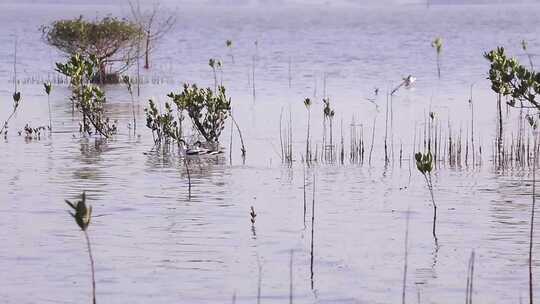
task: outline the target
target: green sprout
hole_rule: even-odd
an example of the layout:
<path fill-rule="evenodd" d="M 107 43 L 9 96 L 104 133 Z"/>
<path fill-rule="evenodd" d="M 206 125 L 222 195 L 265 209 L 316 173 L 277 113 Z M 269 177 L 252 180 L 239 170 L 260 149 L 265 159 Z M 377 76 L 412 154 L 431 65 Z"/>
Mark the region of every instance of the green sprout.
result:
<path fill-rule="evenodd" d="M 46 82 L 42 85 L 44 85 L 45 93 L 47 94 L 47 98 L 49 115 L 49 131 L 53 132 L 52 131 L 52 120 L 51 111 L 50 100 L 50 96 L 52 89 L 52 85 L 50 82 Z"/>
<path fill-rule="evenodd" d="M 226 40 L 226 46 L 229 50 L 229 55 L 231 58 L 232 63 L 233 63 L 234 65 L 235 61 L 233 53 L 233 44 L 231 40 Z"/>
<path fill-rule="evenodd" d="M 440 65 L 440 56 L 442 52 L 443 42 L 442 38 L 438 37 L 433 41 L 432 40 L 431 46 L 436 49 L 437 57 L 437 66 L 438 76 L 439 80 L 441 78 Z"/>
<path fill-rule="evenodd" d="M 133 121 L 134 133 L 135 135 L 136 129 L 136 123 L 135 108 L 135 104 L 132 87 L 132 82 L 129 76 L 126 75 L 122 77 L 122 80 L 125 85 L 126 84 L 128 92 L 129 92 L 131 98 L 132 104 L 132 111 Z"/>
<path fill-rule="evenodd" d="M 1 129 L 0 128 L 0 133 L 1 135 L 3 132 L 5 139 L 7 136 L 8 123 L 15 114 L 20 104 L 21 97 L 21 93 L 17 91 L 12 95 L 14 103 L 13 106 L 13 110 L 9 117 L 8 118 L 4 123 Z"/>
<path fill-rule="evenodd" d="M 432 180 L 431 173 L 433 169 L 433 158 L 430 152 L 424 154 L 419 152 L 415 154 L 416 166 L 419 171 L 424 177 L 428 188 L 430 192 L 432 201 L 434 214 L 433 219 L 433 228 L 432 232 L 436 243 L 437 243 L 436 228 L 437 210 L 437 206 L 434 199 L 433 186 Z"/>
<path fill-rule="evenodd" d="M 308 123 L 307 130 L 306 149 L 306 162 L 310 162 L 311 161 L 310 142 L 310 115 L 312 102 L 309 98 L 305 98 L 304 103 L 305 106 L 308 113 Z"/>

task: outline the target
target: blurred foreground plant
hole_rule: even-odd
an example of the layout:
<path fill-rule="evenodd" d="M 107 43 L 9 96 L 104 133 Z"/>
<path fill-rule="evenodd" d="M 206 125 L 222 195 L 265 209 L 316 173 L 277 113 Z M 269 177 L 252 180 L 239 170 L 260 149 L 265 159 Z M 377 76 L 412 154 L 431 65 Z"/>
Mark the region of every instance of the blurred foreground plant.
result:
<path fill-rule="evenodd" d="M 84 191 L 79 202 L 73 203 L 68 200 L 64 201 L 72 208 L 74 212 L 70 211 L 70 215 L 75 219 L 75 221 L 84 234 L 86 240 L 89 257 L 91 265 L 92 281 L 92 294 L 93 304 L 96 304 L 96 287 L 95 278 L 94 261 L 92 253 L 90 240 L 87 231 L 87 229 L 90 223 L 92 214 L 92 207 L 86 205 L 86 196 Z"/>

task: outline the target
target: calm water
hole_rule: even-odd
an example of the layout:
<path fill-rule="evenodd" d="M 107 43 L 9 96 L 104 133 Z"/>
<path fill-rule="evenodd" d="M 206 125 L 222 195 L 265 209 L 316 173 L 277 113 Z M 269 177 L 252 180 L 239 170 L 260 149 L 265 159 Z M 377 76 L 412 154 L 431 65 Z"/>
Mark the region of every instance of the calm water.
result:
<path fill-rule="evenodd" d="M 124 14 L 128 8 L 120 6 L 0 5 L 0 120 L 4 120 L 11 110 L 13 43 L 18 36 L 18 76 L 24 101 L 11 124 L 8 138 L 0 143 L 0 292 L 1 303 L 82 303 L 90 299 L 90 271 L 83 237 L 67 212 L 63 199 L 75 199 L 85 189 L 96 216 L 89 230 L 96 262 L 98 302 L 107 303 L 228 303 L 236 293 L 238 303 L 256 303 L 260 265 L 262 303 L 288 302 L 290 253 L 293 249 L 294 303 L 395 303 L 401 300 L 406 214 L 410 208 L 409 253 L 407 283 L 407 302 L 452 303 L 464 300 L 468 259 L 472 250 L 476 250 L 475 300 L 484 303 L 516 303 L 527 296 L 527 264 L 530 199 L 530 172 L 518 169 L 502 172 L 494 169 L 490 161 L 495 128 L 495 99 L 485 78 L 489 66 L 481 54 L 501 44 L 524 61 L 519 41 L 527 39 L 531 53 L 540 52 L 539 6 L 449 6 L 340 9 L 336 8 L 228 10 L 181 8 L 176 29 L 160 43 L 137 105 L 138 134 L 130 133 L 131 102 L 124 86 L 107 86 L 107 115 L 119 121 L 120 134 L 108 142 L 78 136 L 78 115 L 72 116 L 68 87 L 56 86 L 51 97 L 54 134 L 31 142 L 16 134 L 27 123 L 36 126 L 48 123 L 47 101 L 40 82 L 50 76 L 60 56 L 41 41 L 39 26 L 57 19 L 81 15 Z M 242 164 L 238 137 L 234 138 L 232 166 L 227 155 L 223 161 L 204 160 L 192 166 L 193 195 L 189 201 L 186 173 L 179 157 L 154 152 L 151 133 L 144 127 L 144 108 L 150 96 L 162 104 L 168 98 L 164 95 L 187 81 L 213 87 L 213 74 L 207 64 L 210 57 L 224 59 L 223 81 L 233 101 L 234 112 L 245 136 L 247 160 Z M 416 131 L 420 134 L 426 113 L 433 110 L 445 128 L 449 120 L 455 133 L 470 131 L 469 88 L 474 82 L 475 140 L 483 149 L 482 166 L 440 167 L 434 175 L 435 197 L 439 206 L 438 249 L 431 235 L 432 209 L 425 183 L 410 161 Z M 326 93 L 335 109 L 334 136 L 339 142 L 342 120 L 346 152 L 349 145 L 349 125 L 353 119 L 363 126 L 367 146 L 372 138 L 373 119 L 377 117 L 372 165 L 319 164 L 307 170 L 308 214 L 304 224 L 302 155 L 308 118 L 302 102 L 306 96 L 314 99 L 311 122 L 313 138 L 320 146 L 322 135 L 322 96 Z M 393 101 L 394 162 L 385 168 L 383 148 L 386 92 L 410 73 L 418 78 L 415 89 L 399 91 Z M 279 121 L 281 112 L 293 118 L 295 162 L 291 168 L 280 161 Z M 436 77 L 435 52 L 429 44 L 437 35 L 444 38 L 441 81 Z M 311 198 L 315 179 L 315 230 L 313 244 L 313 272 L 311 276 Z M 508 137 L 516 133 L 515 110 L 504 118 Z M 381 91 L 376 107 L 366 100 L 377 86 Z M 252 98 L 252 56 L 256 56 L 255 69 L 256 99 Z M 225 46 L 226 38 L 234 40 L 234 65 Z M 249 220 L 250 205 L 258 212 L 254 231 Z M 222 136 L 224 147 L 229 147 L 229 123 Z M 405 154 L 401 166 L 397 158 L 401 145 Z M 540 274 L 540 258 L 535 259 L 535 272 Z"/>

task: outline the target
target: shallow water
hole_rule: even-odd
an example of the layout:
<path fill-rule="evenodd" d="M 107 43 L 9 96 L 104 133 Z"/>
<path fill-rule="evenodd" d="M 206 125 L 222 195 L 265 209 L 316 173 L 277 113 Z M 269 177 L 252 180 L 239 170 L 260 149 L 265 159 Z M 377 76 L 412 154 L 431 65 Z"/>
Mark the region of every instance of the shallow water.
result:
<path fill-rule="evenodd" d="M 107 86 L 107 115 L 119 121 L 120 134 L 108 142 L 78 136 L 78 115 L 73 116 L 67 86 L 55 86 L 51 98 L 54 134 L 30 142 L 16 133 L 27 123 L 36 126 L 48 123 L 47 100 L 40 83 L 52 75 L 53 63 L 61 58 L 40 40 L 39 26 L 60 17 L 126 12 L 126 6 L 74 6 L 0 4 L 0 119 L 11 112 L 13 41 L 18 36 L 18 77 L 24 101 L 10 126 L 8 138 L 0 144 L 0 296 L 3 303 L 68 303 L 89 301 L 90 275 L 84 240 L 67 211 L 63 199 L 76 199 L 84 189 L 96 215 L 89 229 L 95 255 L 98 301 L 109 303 L 228 303 L 235 293 L 237 303 L 256 303 L 260 265 L 261 303 L 282 303 L 289 300 L 289 253 L 293 250 L 294 303 L 395 303 L 401 300 L 407 209 L 410 213 L 407 301 L 455 303 L 464 300 L 468 258 L 473 249 L 476 253 L 474 299 L 483 303 L 505 303 L 527 298 L 528 271 L 527 266 L 531 173 L 526 169 L 496 170 L 490 161 L 495 129 L 495 99 L 485 78 L 489 66 L 481 54 L 501 44 L 525 61 L 519 42 L 526 38 L 532 53 L 540 51 L 538 20 L 540 6 L 435 6 L 428 10 L 420 6 L 353 8 L 312 8 L 211 10 L 190 8 L 179 11 L 178 27 L 159 46 L 149 73 L 138 103 L 136 136 L 127 128 L 131 118 L 131 101 L 124 86 Z M 162 104 L 171 90 L 179 90 L 182 81 L 213 87 L 213 74 L 206 62 L 212 57 L 224 59 L 223 82 L 232 98 L 234 113 L 242 129 L 248 153 L 243 165 L 238 138 L 234 138 L 232 166 L 227 151 L 221 160 L 192 161 L 192 198 L 188 200 L 188 185 L 183 163 L 175 154 L 165 155 L 154 151 L 151 133 L 144 126 L 144 108 L 150 96 Z M 455 133 L 467 134 L 470 127 L 469 88 L 474 82 L 475 140 L 483 149 L 481 166 L 440 166 L 434 175 L 435 197 L 439 207 L 436 247 L 431 234 L 432 208 L 424 181 L 409 159 L 428 113 L 434 111 L 445 129 L 449 120 Z M 334 138 L 339 143 L 342 122 L 347 153 L 351 119 L 363 126 L 365 140 L 369 146 L 374 116 L 377 120 L 372 164 L 319 164 L 307 169 L 307 213 L 304 221 L 303 174 L 301 156 L 305 148 L 307 114 L 302 102 L 305 97 L 313 98 L 311 129 L 315 143 L 322 144 L 322 96 L 326 93 L 335 109 Z M 385 93 L 410 73 L 418 78 L 415 89 L 399 91 L 393 100 L 394 162 L 384 167 Z M 290 167 L 280 160 L 279 120 L 283 111 L 284 122 L 293 117 L 295 163 Z M 432 38 L 443 36 L 442 79 L 437 80 Z M 508 137 L 516 132 L 515 109 L 504 119 Z M 311 209 L 313 182 L 315 186 L 315 217 L 313 248 L 311 252 Z M 372 96 L 374 87 L 381 88 L 377 109 L 365 99 Z M 226 38 L 234 40 L 234 65 L 225 46 Z M 252 205 L 258 214 L 253 230 L 248 215 Z M 256 55 L 254 99 L 252 85 L 252 57 Z M 229 148 L 229 123 L 223 135 L 223 146 Z M 535 258 L 535 272 L 539 272 L 540 258 Z M 405 155 L 400 165 L 399 155 L 401 145 Z M 291 85 L 289 89 L 289 61 L 291 65 Z"/>

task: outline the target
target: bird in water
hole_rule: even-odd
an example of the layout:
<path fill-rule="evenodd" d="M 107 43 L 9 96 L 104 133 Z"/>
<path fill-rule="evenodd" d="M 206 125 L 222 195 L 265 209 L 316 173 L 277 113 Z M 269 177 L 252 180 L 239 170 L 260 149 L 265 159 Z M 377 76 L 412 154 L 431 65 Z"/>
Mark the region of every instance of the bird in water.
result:
<path fill-rule="evenodd" d="M 194 143 L 192 148 L 190 148 L 188 144 L 183 140 L 180 140 L 180 141 L 182 148 L 187 156 L 194 156 L 211 155 L 215 155 L 223 153 L 223 152 L 218 149 L 219 150 L 212 150 L 204 148 L 201 141 L 198 141 Z"/>
<path fill-rule="evenodd" d="M 414 76 L 410 75 L 409 75 L 405 78 L 402 79 L 404 80 L 400 83 L 401 84 L 391 91 L 391 95 L 392 95 L 398 91 L 401 87 L 405 87 L 407 89 L 411 88 L 416 81 L 416 79 Z"/>

